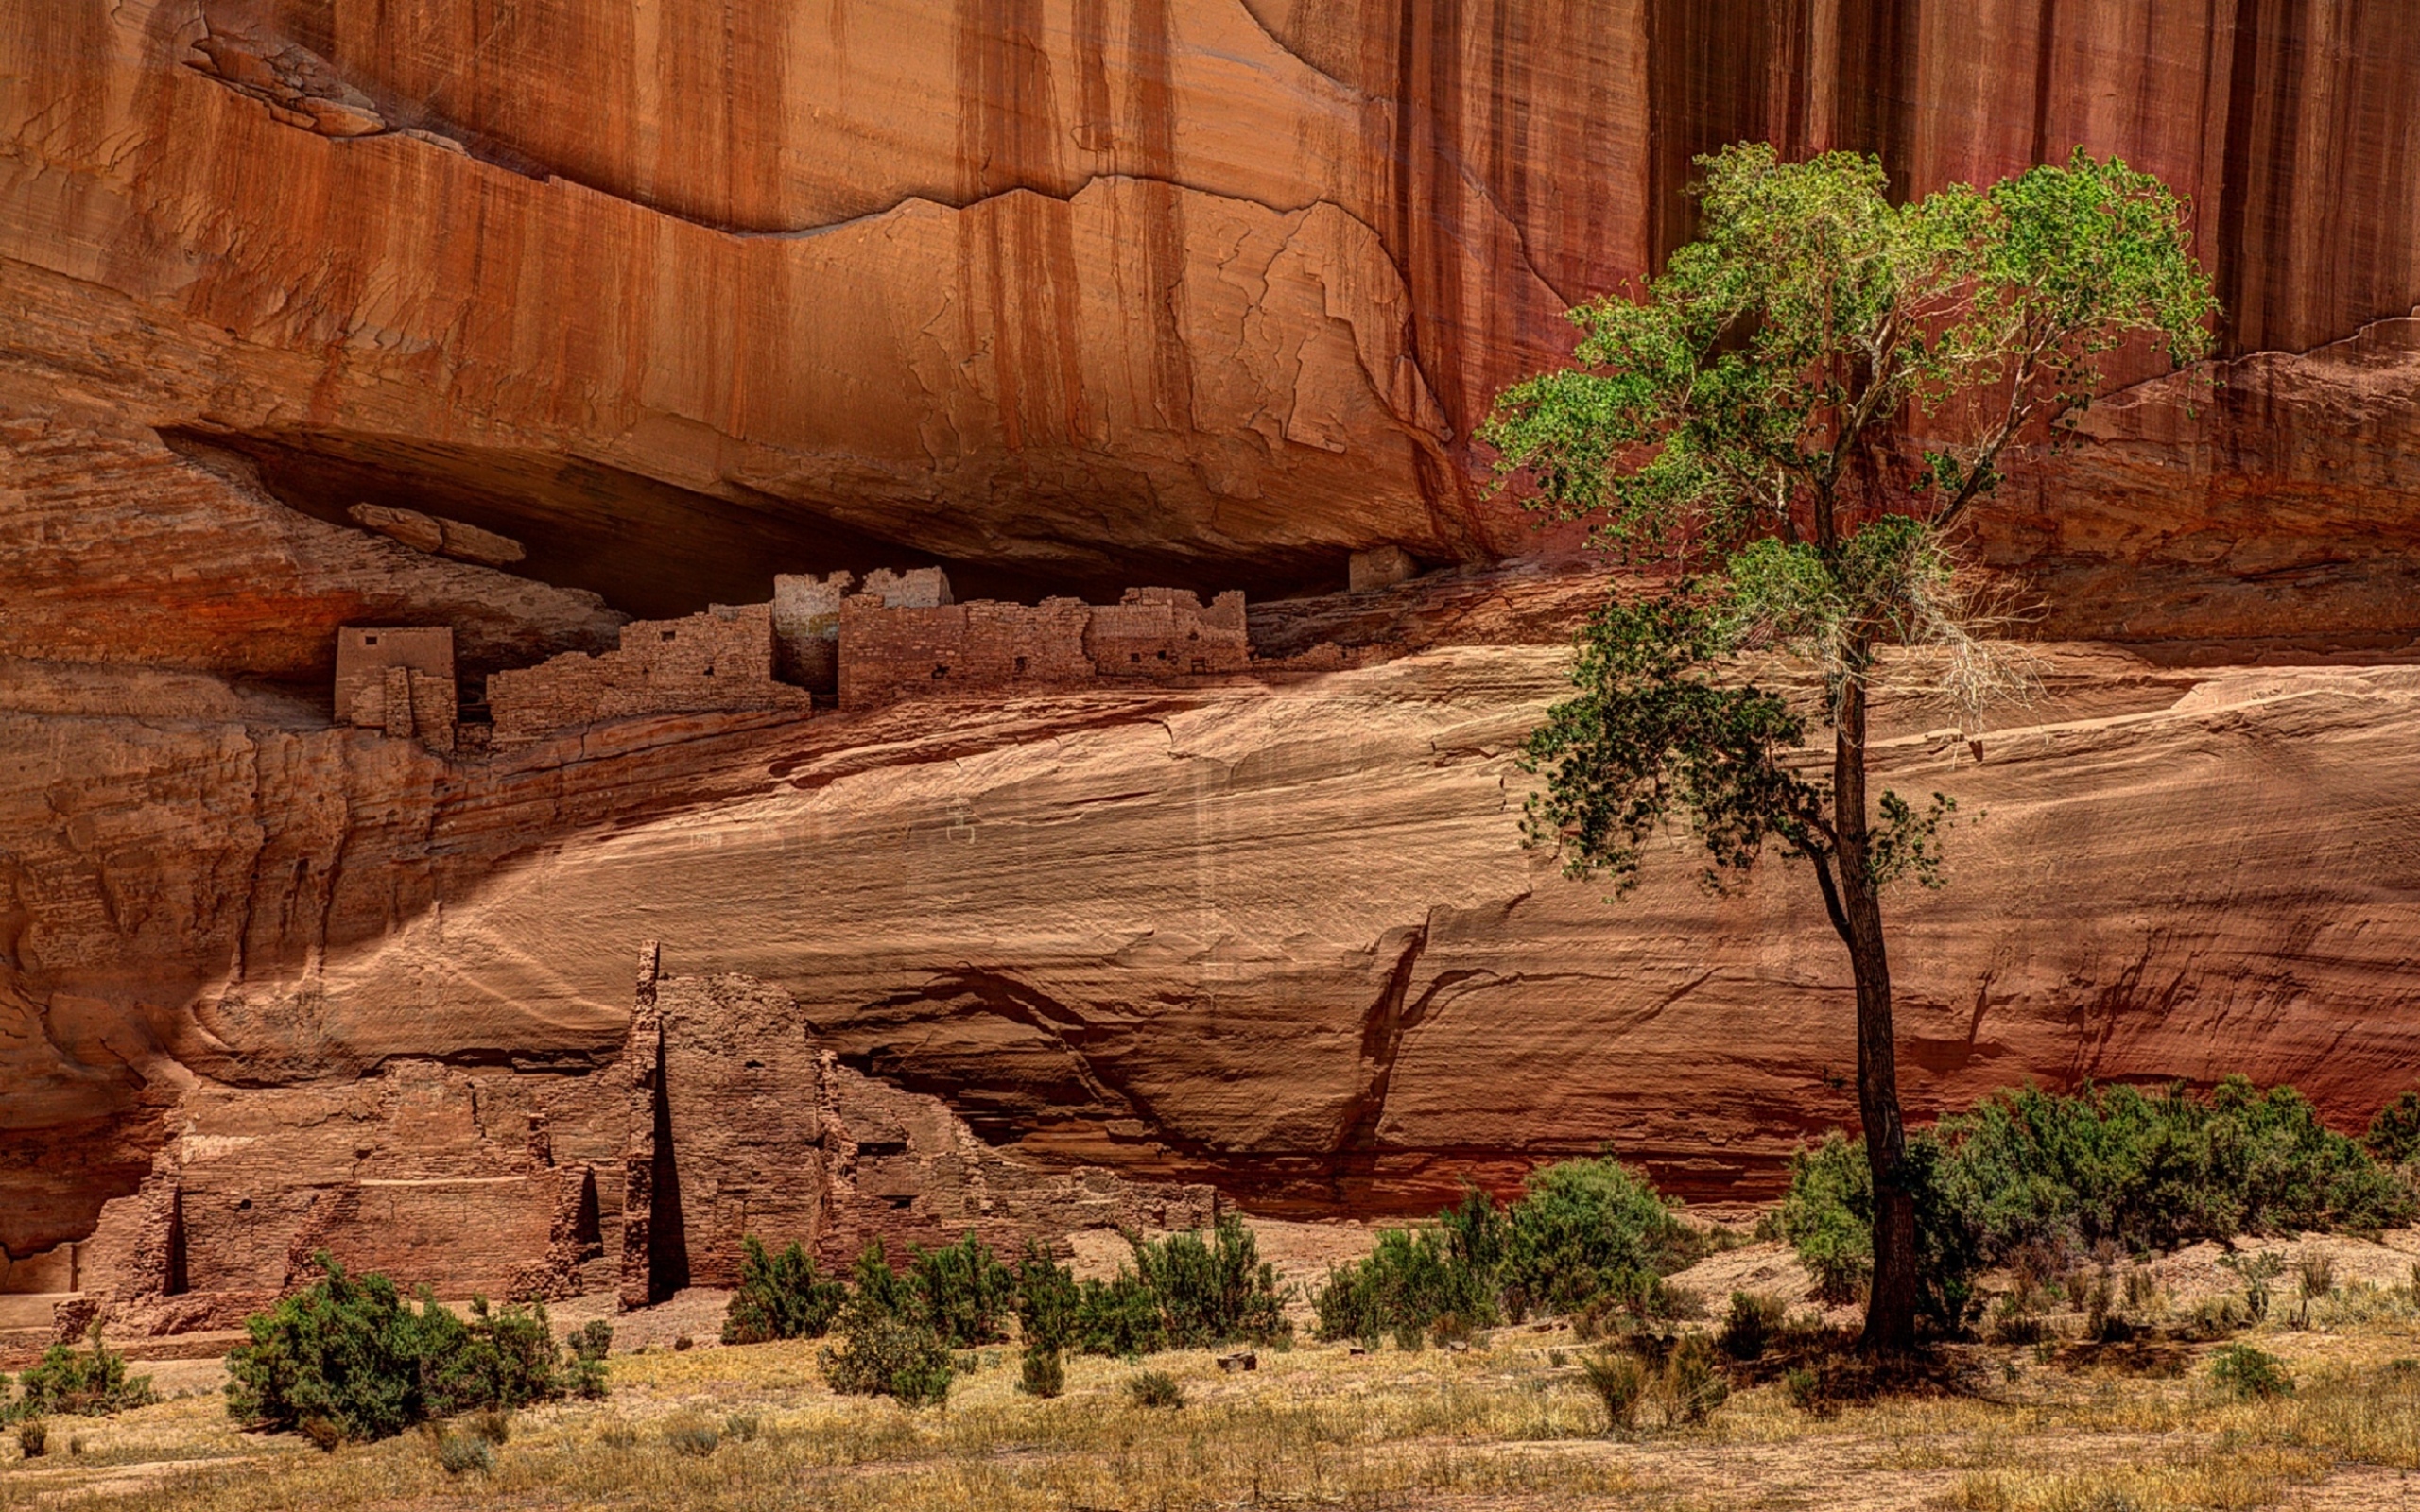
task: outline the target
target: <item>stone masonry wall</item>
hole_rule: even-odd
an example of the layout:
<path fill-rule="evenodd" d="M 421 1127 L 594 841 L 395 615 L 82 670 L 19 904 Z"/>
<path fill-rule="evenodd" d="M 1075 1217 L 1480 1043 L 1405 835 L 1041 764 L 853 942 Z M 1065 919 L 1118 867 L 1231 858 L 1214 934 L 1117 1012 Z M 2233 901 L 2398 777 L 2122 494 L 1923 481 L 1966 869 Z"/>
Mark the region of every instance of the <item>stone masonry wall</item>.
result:
<path fill-rule="evenodd" d="M 786 681 L 826 696 L 836 691 L 838 679 L 840 607 L 856 581 L 853 573 L 837 571 L 826 576 L 783 575 L 775 576 L 772 618 L 775 642 L 775 675 Z M 891 609 L 930 608 L 952 604 L 953 598 L 946 576 L 939 567 L 896 572 L 883 568 L 869 574 L 861 590 Z"/>
<path fill-rule="evenodd" d="M 1085 642 L 1089 658 L 1099 677 L 1154 679 L 1181 676 L 1239 673 L 1247 670 L 1251 658 L 1242 592 L 1220 593 L 1205 610 L 1192 592 L 1161 588 L 1128 589 L 1117 605 L 1093 608 Z"/>
<path fill-rule="evenodd" d="M 345 627 L 338 631 L 334 697 L 337 723 L 379 730 L 398 738 L 420 737 L 431 749 L 450 753 L 455 749 L 458 714 L 453 631 L 450 627 Z"/>
<path fill-rule="evenodd" d="M 839 701 L 845 707 L 865 707 L 909 695 L 1081 686 L 1102 678 L 1161 681 L 1244 672 L 1251 666 L 1243 593 L 1222 593 L 1205 609 L 1189 590 L 1130 588 L 1116 606 L 1091 606 L 1072 598 L 1050 598 L 1036 606 L 981 601 L 933 608 L 900 608 L 869 594 L 853 595 L 842 602 L 839 631 Z"/>
<path fill-rule="evenodd" d="M 1201 1228 L 1216 1220 L 1219 1199 L 1206 1185 L 1142 1185 L 1094 1168 L 1052 1168 L 984 1143 L 943 1102 L 865 1076 L 813 1042 L 803 1010 L 786 990 L 745 976 L 662 976 L 653 944 L 642 951 L 629 1038 L 611 1061 L 533 1070 L 397 1060 L 351 1084 L 255 1088 L 199 1084 L 170 1114 L 179 1129 L 136 1194 L 108 1203 L 82 1253 L 83 1288 L 54 1311 L 65 1327 L 101 1316 L 121 1339 L 229 1327 L 316 1277 L 314 1251 L 445 1297 L 550 1297 L 608 1291 L 636 1308 L 688 1287 L 735 1283 L 743 1237 L 804 1245 L 828 1271 L 845 1267 L 875 1238 L 895 1257 L 975 1233 L 1006 1253 L 1035 1238 L 1065 1255 L 1067 1234 L 1087 1229 Z"/>
<path fill-rule="evenodd" d="M 558 730 L 611 719 L 658 713 L 785 709 L 804 714 L 811 708 L 811 695 L 776 679 L 772 604 L 717 606 L 680 620 L 633 622 L 622 627 L 620 649 L 594 656 L 567 652 L 531 668 L 498 672 L 487 680 L 496 747 L 529 743 Z"/>

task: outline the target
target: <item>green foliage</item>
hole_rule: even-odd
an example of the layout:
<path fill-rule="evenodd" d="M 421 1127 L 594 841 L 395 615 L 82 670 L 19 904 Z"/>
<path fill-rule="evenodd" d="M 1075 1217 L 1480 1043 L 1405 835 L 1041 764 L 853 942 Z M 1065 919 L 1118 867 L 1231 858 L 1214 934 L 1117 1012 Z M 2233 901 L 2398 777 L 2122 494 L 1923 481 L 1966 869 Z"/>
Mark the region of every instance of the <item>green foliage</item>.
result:
<path fill-rule="evenodd" d="M 1572 365 L 1506 389 L 1480 432 L 1533 508 L 1590 524 L 1600 543 L 1676 569 L 1659 597 L 1609 605 L 1582 632 L 1572 699 L 1553 707 L 1523 748 L 1523 768 L 1545 779 L 1524 807 L 1527 842 L 1557 849 L 1570 876 L 1610 875 L 1617 894 L 1634 885 L 1647 840 L 1685 815 L 1710 860 L 1703 878 L 1716 887 L 1757 862 L 1769 842 L 1812 867 L 1833 926 L 1849 945 L 1861 989 L 1889 985 L 1875 891 L 1902 878 L 1939 886 L 1950 799 L 1866 798 L 1866 700 L 1887 647 L 1916 648 L 1937 693 L 1968 711 L 2025 685 L 2022 665 L 1991 646 L 1997 610 L 1981 599 L 1954 545 L 1964 509 L 1996 487 L 2004 450 L 2023 438 L 2065 444 L 2101 384 L 2103 358 L 2128 340 L 2156 341 L 2180 364 L 2206 355 L 2216 301 L 2190 248 L 2184 207 L 2156 178 L 2082 152 L 1981 190 L 1961 184 L 1893 205 L 1878 159 L 1841 151 L 1786 164 L 1770 146 L 1744 143 L 1702 159 L 1703 230 L 1642 289 L 1595 300 L 1569 312 L 1582 333 Z M 1798 773 L 1806 725 L 1783 695 L 1747 680 L 1737 657 L 1773 650 L 1822 673 L 1841 788 Z M 1886 1181 L 1894 1193 L 1929 1175 L 1899 1170 L 1895 1147 Z M 1937 1312 L 1963 1304 L 1936 1283 Z M 1908 1319 L 1870 1320 L 1897 1339 Z"/>
<path fill-rule="evenodd" d="M 2248 1344 L 2236 1343 L 2221 1347 L 2212 1355 L 2212 1379 L 2227 1394 L 2242 1400 L 2265 1399 L 2292 1395 L 2296 1386 L 2283 1361 Z"/>
<path fill-rule="evenodd" d="M 2391 1227 L 2410 1220 L 2414 1207 L 2411 1193 L 2351 1140 L 2325 1128 L 2309 1102 L 2290 1086 L 2263 1091 L 2234 1076 L 2201 1097 L 2177 1088 L 2154 1096 L 2128 1087 L 2092 1088 L 2066 1098 L 2032 1089 L 1996 1094 L 1967 1114 L 1943 1123 L 1941 1136 L 1956 1145 L 1952 1195 L 1976 1229 L 1978 1246 L 1989 1258 L 2030 1243 L 2078 1250 L 2106 1240 L 2133 1252 L 2251 1232 Z"/>
<path fill-rule="evenodd" d="M 2261 1091 L 2232 1077 L 2203 1097 L 2177 1088 L 2154 1096 L 2131 1088 L 2091 1088 L 2068 1097 L 2031 1089 L 2002 1092 L 1910 1140 L 1910 1166 L 1915 1171 L 1920 1269 L 1933 1294 L 1928 1310 L 1938 1323 L 1954 1323 L 1974 1271 L 2023 1254 L 2044 1255 L 2051 1267 L 2099 1247 L 2135 1253 L 2243 1233 L 2390 1227 L 2409 1221 L 2415 1208 L 2411 1193 L 2352 1141 L 2325 1128 L 2310 1104 L 2290 1087 Z M 1780 1226 L 1830 1300 L 1852 1297 L 1870 1276 L 1871 1179 L 1861 1144 L 1834 1135 L 1795 1156 Z M 2278 1268 L 2246 1278 L 2246 1305 L 2258 1318 Z M 2009 1315 L 2010 1328 L 2023 1326 L 2022 1307 Z"/>
<path fill-rule="evenodd" d="M 1660 1278 L 1698 1258 L 1703 1245 L 1645 1180 L 1610 1156 L 1557 1163 L 1533 1174 L 1525 1185 L 1524 1198 L 1508 1210 L 1502 1272 L 1504 1285 L 1542 1311 L 1572 1312 L 1608 1292 L 1639 1313 L 1658 1311 L 1664 1298 Z"/>
<path fill-rule="evenodd" d="M 2389 1166 L 2402 1166 L 2420 1154 L 2420 1091 L 2407 1091 L 2379 1109 L 2368 1127 L 2365 1138 L 2367 1148 L 2376 1159 Z"/>
<path fill-rule="evenodd" d="M 1005 1338 L 1000 1322 L 1009 1312 L 1017 1291 L 1014 1276 L 970 1232 L 957 1245 L 927 1251 L 911 1246 L 909 1274 L 924 1320 L 944 1342 L 957 1349 L 968 1349 Z"/>
<path fill-rule="evenodd" d="M 1382 1229 L 1373 1253 L 1356 1263 L 1331 1267 L 1327 1282 L 1314 1295 L 1315 1336 L 1322 1340 L 1356 1339 L 1373 1343 L 1385 1333 L 1435 1329 L 1448 1320 L 1461 1332 L 1495 1323 L 1499 1314 L 1496 1288 L 1506 1233 L 1504 1214 L 1485 1194 L 1473 1190 L 1461 1206 L 1442 1212 L 1436 1225 L 1416 1230 Z"/>
<path fill-rule="evenodd" d="M 101 1416 L 150 1404 L 159 1400 L 148 1377 L 129 1377 L 125 1358 L 107 1348 L 99 1323 L 89 1330 L 90 1353 L 56 1344 L 49 1347 L 39 1362 L 20 1376 L 17 1400 L 0 1406 L 0 1422 L 15 1418 L 37 1418 L 46 1415 Z M 0 1373 L 0 1387 L 5 1387 L 6 1376 Z"/>
<path fill-rule="evenodd" d="M 1045 1399 L 1057 1398 L 1064 1390 L 1064 1369 L 1060 1349 L 1056 1346 L 1029 1344 L 1024 1351 L 1019 1389 L 1026 1394 Z"/>
<path fill-rule="evenodd" d="M 1128 1381 L 1129 1397 L 1136 1406 L 1156 1409 L 1176 1409 L 1184 1405 L 1184 1394 L 1178 1383 L 1166 1372 L 1146 1370 L 1138 1373 Z"/>
<path fill-rule="evenodd" d="M 1037 1241 L 1028 1240 L 1014 1270 L 1014 1308 L 1023 1338 L 1029 1349 L 1037 1346 L 1056 1351 L 1077 1347 L 1083 1295 L 1069 1268 L 1056 1263 Z"/>
<path fill-rule="evenodd" d="M 826 1345 L 820 1359 L 832 1390 L 848 1395 L 889 1396 L 909 1407 L 942 1403 L 946 1400 L 954 1370 L 947 1343 L 909 1309 L 907 1315 L 890 1308 L 891 1298 L 859 1289 L 840 1314 L 838 1326 L 839 1346 Z"/>
<path fill-rule="evenodd" d="M 1278 1284 L 1273 1265 L 1258 1261 L 1253 1235 L 1233 1212 L 1220 1216 L 1207 1243 L 1199 1232 L 1176 1233 L 1155 1243 L 1129 1234 L 1137 1275 L 1159 1301 L 1167 1345 L 1178 1349 L 1203 1348 L 1238 1341 L 1270 1344 L 1291 1336 L 1291 1325 L 1283 1313 L 1285 1293 Z"/>
<path fill-rule="evenodd" d="M 47 1424 L 39 1418 L 25 1418 L 16 1422 L 15 1433 L 22 1456 L 26 1459 L 40 1457 L 47 1452 Z"/>
<path fill-rule="evenodd" d="M 560 1396 L 567 1389 L 602 1389 L 601 1365 L 584 1370 L 576 1352 L 570 1368 L 563 1367 L 543 1305 L 492 1310 L 484 1297 L 475 1297 L 467 1324 L 424 1290 L 416 1304 L 406 1302 L 389 1279 L 374 1273 L 355 1280 L 323 1251 L 315 1257 L 324 1275 L 310 1288 L 247 1320 L 250 1342 L 230 1352 L 228 1396 L 231 1418 L 276 1428 L 294 1428 L 312 1420 L 338 1439 L 369 1440 L 391 1436 L 416 1422 L 485 1407 L 512 1408 Z"/>
<path fill-rule="evenodd" d="M 1793 1157 L 1791 1186 L 1782 1207 L 1782 1227 L 1827 1301 L 1856 1300 L 1872 1279 L 1873 1177 L 1861 1141 L 1849 1141 L 1835 1133 Z M 1910 1134 L 1902 1176 L 1915 1206 L 1919 1314 L 1938 1329 L 1951 1332 L 1963 1326 L 1973 1298 L 1972 1278 L 1981 1264 L 1971 1228 L 1949 1194 L 1954 1162 L 1934 1132 Z"/>
<path fill-rule="evenodd" d="M 1135 1359 L 1168 1346 L 1161 1300 L 1150 1283 L 1122 1266 L 1112 1281 L 1087 1279 L 1080 1287 L 1077 1330 L 1077 1345 L 1082 1353 Z"/>
<path fill-rule="evenodd" d="M 1920 418 L 1963 438 L 1906 460 L 1900 482 L 1970 495 L 1990 486 L 2000 445 L 2030 422 L 2068 421 L 2094 397 L 2104 354 L 2144 334 L 2187 363 L 2209 352 L 2210 284 L 2192 257 L 2181 205 L 2155 178 L 2078 152 L 2065 165 L 2042 165 L 1984 191 L 1959 184 L 1900 206 L 1890 203 L 1879 161 L 1849 152 L 1785 164 L 1769 146 L 1743 143 L 1703 159 L 1702 231 L 1638 296 L 1604 296 L 1570 312 L 1582 334 L 1572 367 L 1509 388 L 1480 434 L 1530 483 L 1535 505 L 1567 518 L 1593 518 L 1617 542 L 1656 547 L 1687 534 L 1720 547 L 1785 529 L 1802 493 L 1836 487 L 1870 434 Z M 1963 402 L 1996 396 L 2000 402 L 1972 416 Z"/>
<path fill-rule="evenodd" d="M 590 1400 L 600 1399 L 606 1394 L 608 1376 L 606 1359 L 611 1348 L 613 1333 L 612 1326 L 602 1319 L 594 1319 L 573 1332 L 565 1345 L 570 1357 L 565 1363 L 562 1383 L 568 1394 Z"/>
<path fill-rule="evenodd" d="M 1861 1142 L 1852 1142 L 1835 1131 L 1810 1148 L 1802 1148 L 1792 1156 L 1790 1186 L 1779 1211 L 1781 1230 L 1809 1272 L 1821 1299 L 1835 1305 L 1862 1300 L 1871 1282 L 1873 1266 L 1871 1225 L 1872 1198 L 1871 1176 Z"/>
<path fill-rule="evenodd" d="M 1752 1361 L 1760 1358 L 1786 1324 L 1786 1305 L 1778 1298 L 1742 1292 L 1733 1292 L 1720 1340 L 1722 1350 L 1736 1360 Z"/>
<path fill-rule="evenodd" d="M 776 1255 L 769 1255 L 762 1242 L 753 1235 L 744 1237 L 739 1283 L 728 1305 L 721 1330 L 721 1342 L 734 1345 L 822 1336 L 830 1328 L 848 1294 L 844 1283 L 819 1278 L 812 1258 L 794 1241 Z"/>

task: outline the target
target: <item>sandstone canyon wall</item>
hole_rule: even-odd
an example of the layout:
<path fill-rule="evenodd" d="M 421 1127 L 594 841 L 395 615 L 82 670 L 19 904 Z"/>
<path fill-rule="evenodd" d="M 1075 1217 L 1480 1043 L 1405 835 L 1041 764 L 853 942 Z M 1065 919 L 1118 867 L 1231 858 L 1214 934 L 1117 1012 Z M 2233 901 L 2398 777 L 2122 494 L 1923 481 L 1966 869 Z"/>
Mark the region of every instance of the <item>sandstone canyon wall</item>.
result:
<path fill-rule="evenodd" d="M 2420 627 L 2420 212 L 2408 129 L 2420 42 L 2384 9 L 2290 0 L 1514 4 L 1514 0 L 853 0 L 477 8 L 361 0 L 0 1 L 0 1247 L 13 1264 L 74 1241 L 209 1139 L 325 1125 L 327 1184 L 435 1178 L 337 1147 L 338 1111 L 425 1082 L 516 1099 L 623 1074 L 631 943 L 654 936 L 683 976 L 741 971 L 783 993 L 842 1070 L 944 1099 L 978 1136 L 1045 1168 L 1207 1182 L 1272 1208 L 1396 1208 L 1608 1138 L 1690 1190 L 1764 1189 L 1793 1140 L 1845 1114 L 1844 970 L 1794 877 L 1708 901 L 1677 865 L 1619 912 L 1517 847 L 1512 746 L 1556 688 L 1558 642 L 1592 577 L 1482 564 L 1540 543 L 1484 480 L 1469 433 L 1495 388 L 1562 351 L 1562 306 L 1643 272 L 1687 231 L 1687 158 L 1739 136 L 1874 148 L 1914 191 L 2087 148 L 2120 152 L 2187 192 L 2230 323 L 2212 375 L 2141 374 L 2092 418 L 2094 446 L 2024 466 L 1985 527 L 1986 553 L 2051 590 L 2049 696 L 1971 755 L 1908 711 L 1890 765 L 1991 815 L 1960 835 L 1957 885 L 1904 916 L 1910 1100 L 1931 1109 L 2021 1077 L 2290 1076 L 2349 1118 L 2411 1080 L 2420 1041 L 2420 810 L 2410 673 Z M 455 759 L 330 720 L 334 632 L 344 624 L 450 625 L 466 679 L 614 644 L 622 623 L 769 598 L 773 574 L 929 563 L 1027 598 L 1156 582 L 1251 592 L 1256 650 L 1383 643 L 1392 663 L 1234 688 L 921 704 L 806 721 L 769 712 L 626 719 Z M 354 525 L 356 504 L 454 519 L 527 549 L 508 573 Z M 1468 570 L 1384 593 L 1275 602 L 1272 592 L 1341 583 L 1348 551 L 1388 544 Z M 541 1166 L 493 1151 L 499 1182 Z"/>

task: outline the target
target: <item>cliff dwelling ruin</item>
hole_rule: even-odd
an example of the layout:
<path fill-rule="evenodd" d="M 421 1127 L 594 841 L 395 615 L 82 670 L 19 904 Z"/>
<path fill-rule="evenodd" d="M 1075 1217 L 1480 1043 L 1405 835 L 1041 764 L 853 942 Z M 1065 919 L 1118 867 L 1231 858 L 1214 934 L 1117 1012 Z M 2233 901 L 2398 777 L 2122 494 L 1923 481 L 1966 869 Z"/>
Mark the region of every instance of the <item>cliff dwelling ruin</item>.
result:
<path fill-rule="evenodd" d="M 780 576 L 769 604 L 719 605 L 677 620 L 636 620 L 622 626 L 614 651 L 560 654 L 536 665 L 491 673 L 464 743 L 504 748 L 531 744 L 563 729 L 656 714 L 764 712 L 806 716 L 822 696 L 826 708 L 861 709 L 909 696 L 1189 683 L 1263 672 L 1317 672 L 1363 663 L 1367 656 L 1323 644 L 1286 659 L 1258 661 L 1251 650 L 1242 592 L 1221 592 L 1206 606 L 1189 589 L 1129 588 L 1115 605 L 1055 596 L 1035 604 L 956 600 L 941 568 L 897 571 Z M 348 627 L 339 632 L 336 702 L 337 722 L 421 739 L 433 750 L 454 751 L 458 722 L 451 630 L 444 627 Z M 1398 551 L 1377 569 L 1372 586 L 1389 586 L 1413 567 Z"/>

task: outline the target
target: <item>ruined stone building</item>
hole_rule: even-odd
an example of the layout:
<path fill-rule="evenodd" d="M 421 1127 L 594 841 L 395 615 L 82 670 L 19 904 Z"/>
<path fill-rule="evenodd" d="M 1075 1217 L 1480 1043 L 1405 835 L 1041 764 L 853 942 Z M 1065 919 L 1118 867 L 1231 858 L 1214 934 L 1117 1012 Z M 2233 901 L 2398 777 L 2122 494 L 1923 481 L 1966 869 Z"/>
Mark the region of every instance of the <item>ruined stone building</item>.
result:
<path fill-rule="evenodd" d="M 58 1321 L 68 1330 L 103 1315 L 118 1338 L 228 1328 L 314 1277 L 313 1251 L 450 1297 L 534 1297 L 616 1291 L 626 1306 L 645 1306 L 688 1285 L 734 1285 L 745 1236 L 803 1245 L 827 1271 L 845 1267 L 873 1238 L 893 1253 L 954 1242 L 971 1230 L 1001 1251 L 1086 1229 L 1203 1228 L 1217 1219 L 1218 1200 L 1208 1186 L 1138 1184 L 1093 1168 L 1053 1169 L 985 1144 L 942 1102 L 857 1074 L 812 1042 L 803 1010 L 786 990 L 744 976 L 662 977 L 653 943 L 641 949 L 633 1012 L 619 1050 L 538 1071 L 398 1059 L 358 1083 L 262 1088 L 197 1086 L 172 1115 L 179 1129 L 136 1194 L 106 1204 L 92 1239 L 79 1246 L 81 1295 L 59 1299 Z"/>
<path fill-rule="evenodd" d="M 453 630 L 449 627 L 345 627 L 338 631 L 335 672 L 335 716 L 337 724 L 378 730 L 396 737 L 418 737 L 432 749 L 449 753 L 455 748 L 458 713 Z"/>
<path fill-rule="evenodd" d="M 826 576 L 783 575 L 775 576 L 772 612 L 776 649 L 776 674 L 784 679 L 821 694 L 835 694 L 838 683 L 840 608 L 855 584 L 855 574 L 838 570 Z M 881 568 L 868 575 L 860 591 L 892 609 L 931 608 L 954 603 L 946 575 L 938 567 L 897 572 Z"/>
<path fill-rule="evenodd" d="M 555 730 L 611 719 L 650 714 L 765 710 L 808 713 L 811 695 L 776 679 L 772 604 L 716 606 L 701 613 L 672 621 L 634 621 L 620 629 L 620 649 L 596 655 L 566 652 L 533 667 L 493 674 L 487 685 L 496 747 L 535 741 Z"/>
<path fill-rule="evenodd" d="M 839 701 L 843 707 L 862 707 L 914 694 L 1082 686 L 1106 679 L 1163 681 L 1245 672 L 1251 663 L 1242 593 L 1222 593 L 1206 609 L 1189 590 L 1129 589 L 1116 606 L 1092 606 L 1073 598 L 1050 598 L 1036 606 L 984 601 L 930 607 L 895 607 L 871 594 L 851 595 L 842 601 L 839 632 Z"/>
<path fill-rule="evenodd" d="M 1114 606 L 1055 596 L 1033 606 L 990 600 L 958 603 L 941 568 L 903 572 L 779 576 L 770 604 L 716 607 L 680 620 L 633 622 L 622 627 L 619 649 L 596 655 L 567 653 L 528 668 L 496 672 L 486 682 L 493 747 L 529 744 L 561 730 L 641 715 L 769 711 L 808 714 L 818 694 L 847 707 L 865 707 L 917 694 L 993 692 L 1227 677 L 1253 670 L 1241 592 L 1220 593 L 1205 607 L 1191 590 L 1130 588 Z M 454 750 L 457 721 L 449 629 L 346 629 L 340 637 L 337 704 L 339 721 L 424 737 L 436 749 Z M 1320 670 L 1330 662 L 1279 663 L 1274 670 Z"/>

